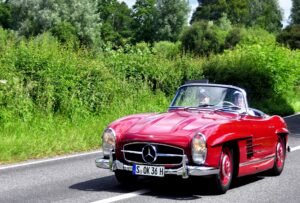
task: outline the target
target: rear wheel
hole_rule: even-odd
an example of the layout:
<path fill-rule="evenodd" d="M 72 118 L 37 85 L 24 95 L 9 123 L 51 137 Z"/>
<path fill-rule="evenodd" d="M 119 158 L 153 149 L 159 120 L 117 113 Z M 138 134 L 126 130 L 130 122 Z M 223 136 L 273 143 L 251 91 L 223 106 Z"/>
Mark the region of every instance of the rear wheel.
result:
<path fill-rule="evenodd" d="M 230 148 L 226 147 L 224 147 L 221 154 L 220 161 L 220 171 L 218 175 L 216 175 L 215 180 L 216 193 L 219 194 L 224 194 L 230 187 L 233 177 L 234 162 L 233 161 L 233 152 Z"/>
<path fill-rule="evenodd" d="M 282 137 L 278 137 L 278 139 L 276 147 L 276 153 L 274 165 L 270 172 L 273 175 L 280 175 L 283 170 L 285 161 L 286 154 L 285 143 L 283 138 Z"/>
<path fill-rule="evenodd" d="M 136 183 L 137 179 L 137 176 L 132 175 L 132 173 L 127 171 L 117 170 L 115 172 L 115 176 L 119 183 L 123 185 L 128 185 L 128 186 L 132 185 L 132 186 Z"/>

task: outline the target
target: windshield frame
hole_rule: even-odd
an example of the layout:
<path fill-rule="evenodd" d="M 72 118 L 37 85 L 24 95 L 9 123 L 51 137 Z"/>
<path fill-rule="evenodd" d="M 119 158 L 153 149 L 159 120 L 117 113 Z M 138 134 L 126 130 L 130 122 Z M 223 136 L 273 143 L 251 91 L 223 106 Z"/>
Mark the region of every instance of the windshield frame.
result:
<path fill-rule="evenodd" d="M 189 84 L 183 85 L 178 88 L 176 93 L 169 107 L 169 110 L 174 109 L 187 108 L 189 107 L 181 106 L 174 106 L 176 100 L 179 95 L 181 89 L 186 87 L 195 86 L 213 87 L 223 88 L 227 88 L 236 90 L 241 92 L 242 94 L 245 106 L 245 113 L 249 114 L 249 109 L 246 92 L 244 89 L 235 86 L 229 85 L 213 84 L 203 83 L 193 83 Z M 196 107 L 191 107 L 194 108 Z M 202 106 L 201 108 L 203 108 Z M 205 109 L 207 109 L 206 107 Z"/>

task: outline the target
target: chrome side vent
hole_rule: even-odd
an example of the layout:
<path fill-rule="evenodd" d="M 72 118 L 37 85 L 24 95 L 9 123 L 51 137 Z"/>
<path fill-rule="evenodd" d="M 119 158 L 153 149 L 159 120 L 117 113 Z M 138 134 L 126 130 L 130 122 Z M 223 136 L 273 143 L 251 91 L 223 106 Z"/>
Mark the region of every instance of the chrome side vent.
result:
<path fill-rule="evenodd" d="M 246 140 L 246 144 L 247 158 L 249 159 L 254 155 L 254 151 L 253 147 L 254 149 L 253 142 L 252 138 L 250 138 Z"/>

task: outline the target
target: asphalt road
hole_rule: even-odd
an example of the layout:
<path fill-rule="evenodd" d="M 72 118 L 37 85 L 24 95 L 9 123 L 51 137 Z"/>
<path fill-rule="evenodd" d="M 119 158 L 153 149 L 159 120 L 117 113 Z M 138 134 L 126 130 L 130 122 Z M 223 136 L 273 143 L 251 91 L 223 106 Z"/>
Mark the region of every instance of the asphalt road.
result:
<path fill-rule="evenodd" d="M 138 185 L 134 185 L 130 188 L 121 187 L 117 182 L 112 173 L 106 170 L 95 168 L 94 159 L 100 155 L 100 153 L 74 157 L 55 161 L 49 161 L 31 164 L 9 168 L 4 168 L 0 166 L 0 202 L 90 202 L 102 200 L 102 202 L 109 202 L 110 198 L 118 198 L 122 202 L 167 202 L 165 201 L 194 202 L 198 201 L 207 202 L 300 202 L 300 150 L 296 150 L 288 154 L 284 171 L 279 177 L 273 177 L 262 174 L 244 177 L 239 179 L 227 193 L 223 195 L 214 195 L 208 190 L 209 180 L 198 179 L 193 181 L 177 179 L 173 180 L 157 179 L 143 179 L 139 181 Z M 300 146 L 300 115 L 286 119 L 290 129 L 294 133 L 290 136 L 289 145 L 293 148 Z"/>

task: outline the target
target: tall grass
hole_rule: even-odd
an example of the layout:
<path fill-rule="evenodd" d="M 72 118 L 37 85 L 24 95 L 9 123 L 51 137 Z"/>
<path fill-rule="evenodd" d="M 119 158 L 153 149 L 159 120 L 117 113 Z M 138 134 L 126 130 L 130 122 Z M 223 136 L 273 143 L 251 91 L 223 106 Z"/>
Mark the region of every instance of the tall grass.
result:
<path fill-rule="evenodd" d="M 108 123 L 118 118 L 132 113 L 145 112 L 164 112 L 168 105 L 168 102 L 161 93 L 155 94 L 147 94 L 150 92 L 142 91 L 137 94 L 140 97 L 131 98 L 129 97 L 119 102 L 113 102 L 111 108 L 104 113 L 96 116 L 81 117 L 77 116 L 71 120 L 64 116 L 58 115 L 53 116 L 35 115 L 30 121 L 25 121 L 22 119 L 15 118 L 15 119 L 1 124 L 0 147 L 0 164 L 24 160 L 32 158 L 36 158 L 48 156 L 52 156 L 74 152 L 87 151 L 95 149 L 98 149 L 101 143 L 101 134 Z"/>

